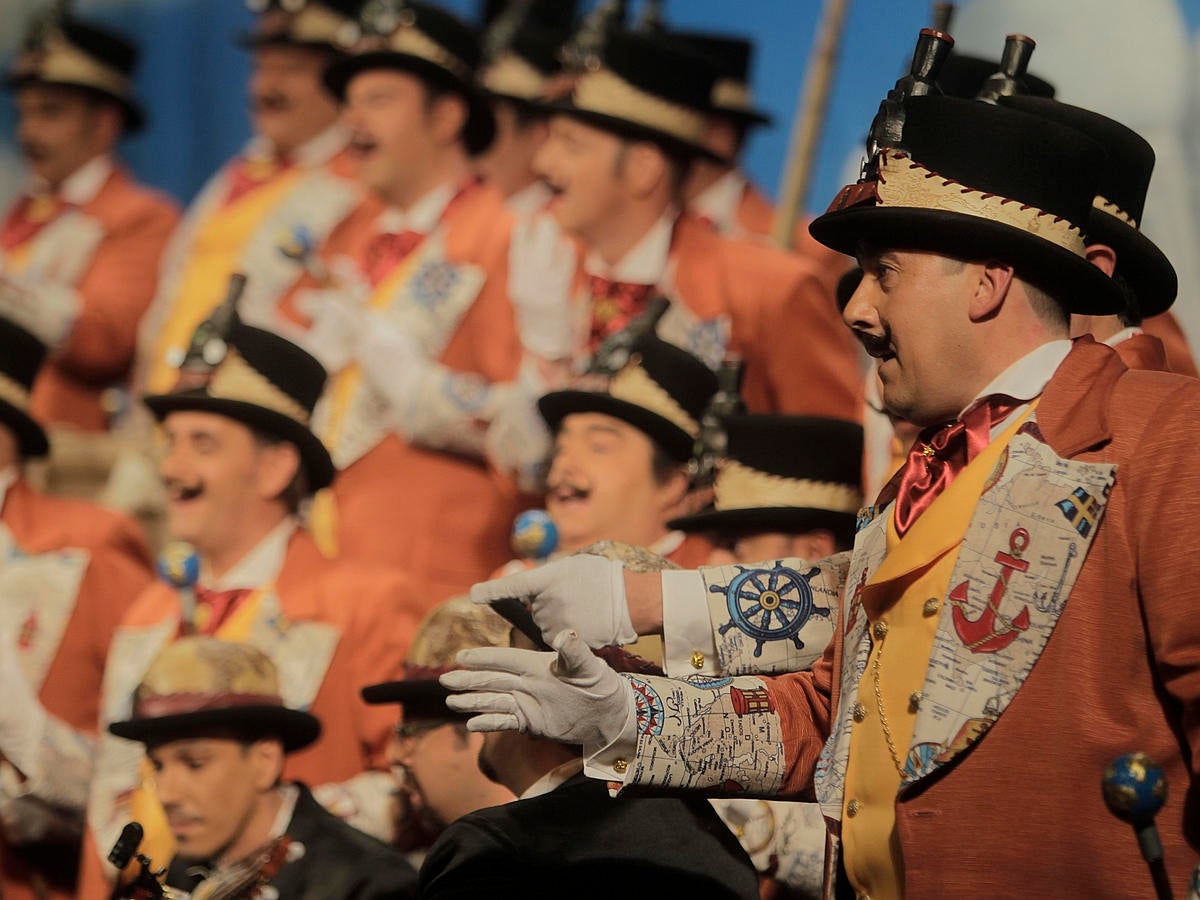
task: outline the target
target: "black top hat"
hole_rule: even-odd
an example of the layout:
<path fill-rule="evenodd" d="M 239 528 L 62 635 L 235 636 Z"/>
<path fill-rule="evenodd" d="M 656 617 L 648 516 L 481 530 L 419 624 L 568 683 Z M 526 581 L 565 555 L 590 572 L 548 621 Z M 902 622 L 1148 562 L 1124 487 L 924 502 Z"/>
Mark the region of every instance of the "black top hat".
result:
<path fill-rule="evenodd" d="M 274 333 L 246 325 L 234 318 L 225 342 L 217 342 L 219 359 L 209 359 L 212 369 L 196 382 L 185 375 L 172 393 L 144 396 L 143 401 L 160 422 L 172 412 L 190 410 L 215 413 L 291 442 L 297 446 L 312 491 L 318 490 L 332 483 L 335 470 L 328 450 L 310 428 L 312 412 L 325 386 L 326 372 L 317 360 L 301 348 Z"/>
<path fill-rule="evenodd" d="M 532 0 L 527 6 L 526 22 L 549 28 L 556 31 L 570 31 L 574 28 L 578 12 L 579 0 Z M 484 0 L 481 18 L 485 27 L 490 27 L 514 7 L 522 4 L 522 0 Z"/>
<path fill-rule="evenodd" d="M 1000 62 L 952 51 L 943 64 L 937 77 L 937 84 L 945 95 L 965 99 L 974 99 L 980 92 L 987 80 L 1000 69 Z M 1020 79 L 1022 92 L 1027 95 L 1052 98 L 1055 94 L 1054 86 L 1035 75 L 1026 72 Z"/>
<path fill-rule="evenodd" d="M 708 57 L 717 69 L 717 78 L 711 97 L 711 107 L 714 114 L 744 126 L 771 124 L 772 115 L 754 107 L 750 85 L 750 76 L 754 45 L 750 38 L 716 33 L 673 31 L 670 36 L 681 41 L 694 51 Z"/>
<path fill-rule="evenodd" d="M 810 224 L 811 234 L 820 242 L 843 253 L 854 254 L 862 242 L 881 247 L 927 250 L 967 258 L 997 258 L 1014 265 L 1017 275 L 1053 293 L 1069 312 L 1102 315 L 1117 313 L 1124 305 L 1116 284 L 1086 259 L 1084 232 L 1104 162 L 1104 150 L 1083 133 L 1005 106 L 933 95 L 906 99 L 901 147 L 885 147 L 868 164 L 865 178 L 841 190 L 825 213 Z"/>
<path fill-rule="evenodd" d="M 718 532 L 724 534 L 742 534 L 768 531 L 796 534 L 823 528 L 832 531 L 841 547 L 852 543 L 857 513 L 861 505 L 860 483 L 862 462 L 863 430 L 860 425 L 832 418 L 751 414 L 726 418 L 725 424 L 728 441 L 728 455 L 720 462 L 714 487 L 715 501 L 712 508 L 668 522 L 668 526 L 687 532 Z"/>
<path fill-rule="evenodd" d="M 1094 112 L 1045 98 L 1017 96 L 1002 98 L 1001 102 L 1014 108 L 1076 129 L 1092 138 L 1105 149 L 1107 158 L 1087 225 L 1088 242 L 1111 245 L 1117 254 L 1116 274 L 1125 278 L 1136 295 L 1138 320 L 1164 312 L 1175 300 L 1178 285 L 1175 270 L 1163 252 L 1139 230 L 1155 160 L 1153 147 L 1135 132 L 1116 121 Z"/>
<path fill-rule="evenodd" d="M 511 38 L 483 67 L 480 73 L 480 84 L 483 91 L 490 97 L 509 101 L 531 109 L 538 109 L 539 102 L 545 100 L 553 79 L 564 70 L 559 52 L 570 32 L 534 23 L 522 26 Z"/>
<path fill-rule="evenodd" d="M 458 93 L 468 103 L 468 119 L 461 138 L 471 155 L 478 155 L 489 147 L 495 135 L 495 123 L 490 104 L 477 86 L 476 75 L 481 62 L 481 46 L 474 30 L 451 14 L 430 4 L 397 0 L 368 0 L 360 17 L 361 33 L 349 56 L 328 68 L 324 76 L 327 87 L 340 100 L 344 100 L 347 86 L 356 75 L 369 70 L 391 69 L 409 72 L 438 87 Z"/>
<path fill-rule="evenodd" d="M 323 49 L 340 54 L 345 52 L 345 44 L 357 37 L 356 19 L 364 0 L 246 0 L 247 7 L 258 16 L 254 29 L 239 35 L 237 41 L 241 46 L 249 48 L 275 46 Z"/>
<path fill-rule="evenodd" d="M 698 156 L 724 162 L 704 146 L 705 118 L 711 109 L 711 99 L 718 71 L 709 59 L 688 49 L 671 36 L 620 31 L 613 34 L 604 48 L 603 61 L 580 73 L 570 96 L 547 103 L 545 108 L 554 113 L 566 115 L 630 140 L 651 142 L 676 155 L 690 158 Z"/>
<path fill-rule="evenodd" d="M 279 737 L 287 753 L 299 750 L 315 742 L 321 733 L 321 722 L 308 712 L 287 707 L 281 697 L 276 668 L 266 654 L 250 644 L 226 641 L 204 636 L 189 636 L 169 643 L 153 662 L 135 692 L 130 718 L 109 724 L 109 731 L 118 737 L 153 744 L 219 731 L 230 731 L 244 738 Z"/>
<path fill-rule="evenodd" d="M 603 390 L 560 390 L 543 395 L 538 402 L 539 410 L 552 430 L 556 430 L 564 418 L 572 413 L 591 412 L 603 413 L 626 422 L 644 432 L 674 459 L 684 463 L 689 459 L 699 430 L 699 422 L 717 386 L 716 375 L 698 358 L 651 333 L 641 338 L 634 346 L 629 363 L 610 379 Z"/>
<path fill-rule="evenodd" d="M 124 112 L 126 132 L 135 132 L 144 127 L 146 116 L 134 93 L 133 77 L 138 59 L 138 47 L 122 35 L 69 17 L 58 19 L 44 19 L 36 23 L 5 79 L 6 86 L 12 90 L 31 85 L 56 85 L 74 88 L 115 101 Z"/>
<path fill-rule="evenodd" d="M 0 317 L 0 423 L 13 430 L 21 457 L 27 459 L 45 456 L 49 449 L 45 430 L 29 415 L 30 391 L 47 353 L 47 348 L 39 338 L 7 319 Z"/>

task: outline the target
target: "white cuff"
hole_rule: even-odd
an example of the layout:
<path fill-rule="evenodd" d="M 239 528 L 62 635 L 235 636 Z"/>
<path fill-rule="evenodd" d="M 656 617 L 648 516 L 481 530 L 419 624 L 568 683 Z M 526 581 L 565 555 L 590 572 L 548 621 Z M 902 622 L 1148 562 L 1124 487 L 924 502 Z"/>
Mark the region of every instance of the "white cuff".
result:
<path fill-rule="evenodd" d="M 638 722 L 636 711 L 632 705 L 621 733 L 605 747 L 597 748 L 593 745 L 585 745 L 583 749 L 584 761 L 584 772 L 588 777 L 611 782 L 624 783 L 626 775 L 637 755 L 638 739 Z"/>
<path fill-rule="evenodd" d="M 721 672 L 701 572 L 688 570 L 662 571 L 662 603 L 665 668 L 668 676 L 678 678 L 697 674 L 716 675 Z"/>

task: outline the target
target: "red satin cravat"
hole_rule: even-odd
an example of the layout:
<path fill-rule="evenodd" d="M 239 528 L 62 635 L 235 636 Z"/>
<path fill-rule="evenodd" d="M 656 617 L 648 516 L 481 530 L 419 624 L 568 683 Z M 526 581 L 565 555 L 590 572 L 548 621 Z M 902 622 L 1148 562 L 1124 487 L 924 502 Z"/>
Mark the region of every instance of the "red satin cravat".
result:
<path fill-rule="evenodd" d="M 0 249 L 11 250 L 24 244 L 33 238 L 68 206 L 66 202 L 53 195 L 26 195 L 18 201 L 0 228 Z"/>
<path fill-rule="evenodd" d="M 592 310 L 588 350 L 593 354 L 607 337 L 623 329 L 643 312 L 648 305 L 653 285 L 639 284 L 615 281 L 598 276 L 589 276 L 592 301 Z"/>
<path fill-rule="evenodd" d="M 293 163 L 288 158 L 260 155 L 244 156 L 235 163 L 229 177 L 228 188 L 222 202 L 222 206 L 230 206 L 245 196 L 255 191 L 292 167 Z"/>
<path fill-rule="evenodd" d="M 910 450 L 905 465 L 881 491 L 876 505 L 882 507 L 895 498 L 895 519 L 897 532 L 901 537 L 962 470 L 990 443 L 992 426 L 1008 417 L 1015 409 L 1025 403 L 1002 395 L 995 395 L 971 409 L 959 420 L 940 426 L 932 426 L 922 431 Z"/>
<path fill-rule="evenodd" d="M 196 633 L 201 635 L 214 636 L 218 630 L 233 614 L 244 599 L 253 592 L 249 589 L 237 589 L 218 591 L 197 587 L 195 591 L 197 607 L 206 606 L 208 610 L 208 615 L 203 628 L 197 628 Z"/>
<path fill-rule="evenodd" d="M 376 287 L 405 259 L 419 246 L 425 237 L 423 233 L 411 230 L 407 230 L 399 233 L 386 232 L 375 235 L 368 244 L 364 256 L 364 267 L 371 286 Z"/>

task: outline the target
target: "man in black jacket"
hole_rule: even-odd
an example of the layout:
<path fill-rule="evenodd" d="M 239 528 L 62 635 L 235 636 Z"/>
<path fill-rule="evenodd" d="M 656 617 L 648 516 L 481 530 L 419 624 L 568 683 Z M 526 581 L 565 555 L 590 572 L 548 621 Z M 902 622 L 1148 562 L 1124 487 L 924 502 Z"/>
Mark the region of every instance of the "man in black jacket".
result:
<path fill-rule="evenodd" d="M 303 784 L 281 782 L 285 754 L 303 749 L 319 737 L 321 723 L 309 713 L 285 707 L 274 665 L 266 655 L 253 646 L 205 637 L 186 637 L 169 644 L 147 672 L 134 697 L 131 717 L 109 726 L 115 735 L 143 742 L 154 773 L 154 786 L 178 848 L 167 873 L 167 884 L 193 892 L 205 882 L 205 893 L 234 884 L 257 890 L 256 897 L 304 900 L 397 900 L 414 896 L 415 872 L 397 852 L 339 820 L 318 804 Z"/>

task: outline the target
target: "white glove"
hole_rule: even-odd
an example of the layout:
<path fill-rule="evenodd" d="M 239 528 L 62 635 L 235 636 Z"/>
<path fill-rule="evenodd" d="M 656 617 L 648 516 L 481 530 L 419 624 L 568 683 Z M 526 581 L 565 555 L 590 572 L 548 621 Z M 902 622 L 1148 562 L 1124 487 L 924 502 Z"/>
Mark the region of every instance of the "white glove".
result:
<path fill-rule="evenodd" d="M 541 652 L 509 648 L 477 648 L 460 651 L 456 662 L 465 668 L 443 674 L 439 680 L 449 690 L 470 692 L 447 697 L 446 706 L 458 712 L 477 713 L 466 725 L 471 731 L 520 731 L 566 743 L 606 747 L 621 735 L 636 712 L 634 693 L 630 683 L 592 653 L 577 635 L 565 633 L 553 644 L 557 652 Z"/>
<path fill-rule="evenodd" d="M 65 343 L 78 317 L 82 303 L 79 293 L 68 285 L 49 282 L 34 282 L 10 275 L 0 274 L 0 313 L 37 337 L 49 348 L 53 350 Z"/>
<path fill-rule="evenodd" d="M 421 391 L 424 376 L 431 365 L 410 335 L 384 315 L 369 312 L 364 315 L 357 350 L 357 358 L 367 379 L 376 392 L 386 400 L 394 415 L 395 423 L 404 432 L 404 420 L 410 415 L 411 407 Z"/>
<path fill-rule="evenodd" d="M 531 602 L 532 617 L 551 647 L 564 633 L 576 633 L 583 642 L 593 647 L 632 643 L 637 640 L 626 601 L 623 568 L 621 562 L 590 554 L 576 554 L 531 570 L 474 585 L 469 593 L 471 601 L 482 604 L 513 597 Z"/>
<path fill-rule="evenodd" d="M 534 360 L 526 358 L 522 363 L 517 379 L 511 383 L 494 385 L 487 412 L 488 427 L 484 443 L 485 455 L 494 468 L 514 479 L 520 489 L 529 493 L 543 493 L 553 441 L 549 430 L 537 407 L 537 399 L 550 389 L 541 376 Z"/>
<path fill-rule="evenodd" d="M 47 713 L 34 694 L 18 662 L 16 645 L 11 634 L 2 634 L 0 638 L 0 694 L 4 699 L 0 706 L 0 754 L 31 781 L 40 778 L 40 748 L 47 724 Z"/>
<path fill-rule="evenodd" d="M 309 329 L 299 334 L 297 339 L 301 346 L 319 360 L 328 373 L 332 374 L 340 371 L 354 360 L 364 332 L 366 323 L 365 309 L 352 291 L 331 288 L 307 290 L 298 295 L 296 302 L 297 309 L 312 321 Z"/>
<path fill-rule="evenodd" d="M 556 221 L 547 214 L 519 220 L 514 228 L 510 244 L 509 263 L 509 295 L 515 311 L 518 330 L 524 347 L 532 353 L 546 360 L 562 360 L 572 356 L 576 348 L 576 319 L 571 301 L 571 291 L 578 266 L 576 248 L 562 233 Z"/>

